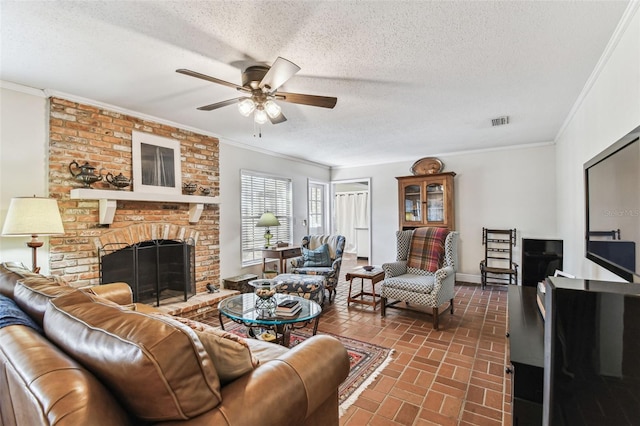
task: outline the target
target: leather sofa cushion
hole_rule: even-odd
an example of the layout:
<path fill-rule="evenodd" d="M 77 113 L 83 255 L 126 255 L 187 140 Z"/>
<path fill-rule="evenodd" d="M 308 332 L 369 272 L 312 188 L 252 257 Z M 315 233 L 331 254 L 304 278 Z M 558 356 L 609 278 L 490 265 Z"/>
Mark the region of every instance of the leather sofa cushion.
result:
<path fill-rule="evenodd" d="M 49 283 L 56 285 L 69 285 L 62 277 L 50 276 L 52 277 L 47 277 L 34 273 L 19 262 L 3 262 L 0 266 L 0 294 L 8 297 L 13 298 L 14 288 L 18 280 L 33 277 L 38 277 L 47 279 Z"/>
<path fill-rule="evenodd" d="M 180 317 L 175 317 L 165 314 L 155 314 L 186 325 L 193 329 L 209 354 L 212 359 L 222 385 L 224 385 L 251 371 L 259 365 L 259 360 L 252 355 L 250 348 L 245 339 L 230 333 L 193 320 Z"/>
<path fill-rule="evenodd" d="M 12 270 L 12 268 L 7 267 L 8 265 L 3 262 L 0 266 L 0 294 L 8 297 L 13 298 L 13 292 L 15 284 L 18 280 L 22 278 L 18 273 Z"/>
<path fill-rule="evenodd" d="M 101 299 L 80 291 L 52 299 L 45 314 L 44 329 L 48 337 L 105 383 L 117 397 L 137 418 L 148 421 L 160 421 L 190 419 L 216 407 L 221 402 L 220 383 L 212 361 L 193 330 L 187 326 L 155 316 L 131 310 L 109 303 L 103 303 Z"/>
<path fill-rule="evenodd" d="M 74 288 L 69 286 L 59 286 L 56 281 L 44 276 L 34 276 L 21 279 L 17 282 L 14 289 L 13 298 L 18 306 L 41 326 L 43 325 L 43 319 L 49 300 L 60 296 L 78 291 Z"/>

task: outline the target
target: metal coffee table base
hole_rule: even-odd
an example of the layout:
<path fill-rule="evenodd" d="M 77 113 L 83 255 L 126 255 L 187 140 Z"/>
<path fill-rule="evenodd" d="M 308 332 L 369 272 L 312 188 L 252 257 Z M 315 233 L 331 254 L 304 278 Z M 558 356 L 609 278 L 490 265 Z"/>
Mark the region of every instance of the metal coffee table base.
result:
<path fill-rule="evenodd" d="M 292 330 L 305 328 L 307 326 L 313 321 L 314 322 L 312 335 L 316 335 L 319 321 L 319 316 L 314 319 L 296 323 L 274 324 L 261 324 L 249 323 L 245 321 L 228 318 L 232 321 L 238 324 L 244 325 L 247 329 L 247 334 L 249 337 L 256 338 L 262 333 L 257 333 L 253 330 L 270 330 L 274 332 L 276 337 L 275 342 L 285 347 L 289 347 L 290 341 L 290 335 Z M 223 320 L 223 314 L 219 311 L 219 320 L 222 330 L 225 330 Z"/>

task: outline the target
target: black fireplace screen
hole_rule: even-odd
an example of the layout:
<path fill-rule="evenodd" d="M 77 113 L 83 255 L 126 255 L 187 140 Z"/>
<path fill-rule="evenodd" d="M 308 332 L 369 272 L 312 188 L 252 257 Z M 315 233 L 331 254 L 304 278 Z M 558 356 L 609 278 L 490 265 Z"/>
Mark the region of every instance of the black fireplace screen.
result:
<path fill-rule="evenodd" d="M 185 301 L 195 294 L 195 247 L 192 240 L 185 241 L 167 240 L 151 240 L 128 246 L 118 243 L 107 244 L 99 250 L 100 266 L 100 280 L 101 284 L 113 282 L 127 282 L 132 289 L 134 301 L 144 303 L 154 303 L 159 306 L 161 300 L 183 296 Z"/>

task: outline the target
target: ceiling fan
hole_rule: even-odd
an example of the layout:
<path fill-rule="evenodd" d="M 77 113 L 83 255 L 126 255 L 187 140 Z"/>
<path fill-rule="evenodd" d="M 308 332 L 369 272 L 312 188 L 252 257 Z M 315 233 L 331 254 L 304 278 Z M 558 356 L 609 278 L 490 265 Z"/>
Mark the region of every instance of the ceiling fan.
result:
<path fill-rule="evenodd" d="M 263 124 L 270 120 L 273 125 L 287 121 L 276 101 L 280 101 L 332 109 L 337 103 L 338 98 L 295 93 L 281 92 L 277 89 L 301 69 L 297 65 L 286 59 L 278 57 L 271 67 L 263 65 L 256 65 L 248 67 L 242 74 L 242 86 L 186 69 L 177 69 L 176 72 L 234 88 L 245 95 L 239 97 L 196 108 L 199 110 L 210 111 L 236 103 L 241 114 L 248 117 L 253 113 L 255 123 Z"/>

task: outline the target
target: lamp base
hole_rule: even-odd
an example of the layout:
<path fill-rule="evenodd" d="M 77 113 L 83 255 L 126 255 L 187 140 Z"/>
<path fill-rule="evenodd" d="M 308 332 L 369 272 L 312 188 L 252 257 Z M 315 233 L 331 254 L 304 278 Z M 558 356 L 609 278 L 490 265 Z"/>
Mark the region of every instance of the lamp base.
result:
<path fill-rule="evenodd" d="M 37 266 L 37 248 L 41 247 L 44 243 L 42 241 L 38 241 L 36 236 L 32 236 L 32 240 L 26 243 L 28 247 L 32 248 L 32 269 L 33 273 L 39 273 L 40 269 L 41 268 Z"/>
<path fill-rule="evenodd" d="M 269 248 L 270 246 L 270 240 L 272 237 L 272 233 L 271 235 L 270 230 L 267 230 L 264 235 L 265 241 L 266 241 L 265 246 L 265 248 Z"/>

